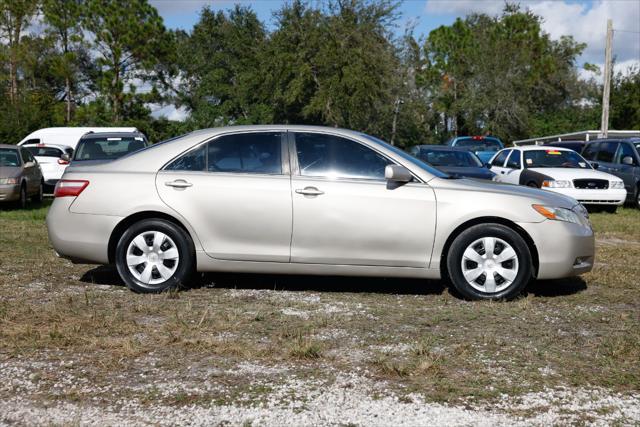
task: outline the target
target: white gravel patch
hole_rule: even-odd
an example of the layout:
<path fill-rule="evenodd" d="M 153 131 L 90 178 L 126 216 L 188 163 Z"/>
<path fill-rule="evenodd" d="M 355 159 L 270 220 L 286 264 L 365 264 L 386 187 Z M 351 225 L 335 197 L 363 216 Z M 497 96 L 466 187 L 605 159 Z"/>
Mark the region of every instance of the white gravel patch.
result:
<path fill-rule="evenodd" d="M 515 397 L 505 396 L 502 402 L 495 406 L 470 409 L 426 402 L 420 395 L 410 394 L 402 399 L 385 389 L 384 383 L 375 382 L 355 373 L 339 375 L 331 385 L 321 380 L 293 378 L 276 387 L 259 402 L 241 397 L 239 405 L 222 405 L 204 404 L 185 406 L 149 405 L 133 400 L 115 400 L 112 404 L 105 406 L 83 405 L 65 402 L 50 402 L 45 405 L 33 402 L 22 394 L 0 401 L 0 425 L 18 424 L 25 425 L 63 425 L 74 424 L 90 426 L 119 425 L 174 425 L 179 426 L 240 425 L 249 422 L 252 426 L 271 425 L 327 425 L 406 426 L 427 425 L 468 426 L 512 426 L 566 424 L 577 423 L 586 416 L 593 417 L 595 425 L 606 425 L 616 422 L 627 424 L 640 424 L 640 396 L 626 397 L 609 393 L 605 390 L 557 389 Z M 511 410 L 534 410 L 535 416 L 524 418 L 508 415 Z M 242 369 L 248 373 L 261 369 L 256 365 L 247 365 Z M 190 388 L 189 392 L 199 392 Z"/>

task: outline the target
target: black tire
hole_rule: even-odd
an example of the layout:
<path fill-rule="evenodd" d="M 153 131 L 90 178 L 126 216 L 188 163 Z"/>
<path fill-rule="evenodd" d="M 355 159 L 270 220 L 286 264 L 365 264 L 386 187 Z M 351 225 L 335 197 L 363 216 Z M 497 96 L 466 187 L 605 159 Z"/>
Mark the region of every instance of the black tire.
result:
<path fill-rule="evenodd" d="M 455 238 L 447 254 L 447 271 L 450 279 L 455 288 L 463 297 L 473 300 L 489 299 L 493 300 L 506 299 L 513 299 L 519 295 L 533 277 L 533 263 L 531 254 L 525 241 L 517 232 L 506 226 L 494 223 L 486 223 L 473 226 L 464 231 Z M 463 255 L 466 249 L 474 242 L 485 237 L 492 237 L 502 240 L 512 247 L 517 257 L 518 269 L 512 283 L 505 288 L 492 293 L 483 292 L 471 286 L 464 277 L 462 270 Z"/>
<path fill-rule="evenodd" d="M 537 184 L 534 182 L 531 182 L 527 183 L 527 185 L 528 187 L 539 188 Z"/>
<path fill-rule="evenodd" d="M 121 236 L 116 246 L 115 261 L 118 273 L 129 289 L 137 293 L 157 293 L 169 290 L 184 288 L 195 268 L 195 251 L 193 242 L 189 235 L 180 227 L 171 222 L 160 219 L 146 219 L 131 225 Z M 127 264 L 127 251 L 132 241 L 142 233 L 155 231 L 163 233 L 174 242 L 179 255 L 177 268 L 171 277 L 161 283 L 150 285 L 138 280 L 130 270 Z"/>
<path fill-rule="evenodd" d="M 44 188 L 44 183 L 42 180 L 39 185 L 38 193 L 34 196 L 32 196 L 31 200 L 36 203 L 40 204 L 43 202 Z"/>
<path fill-rule="evenodd" d="M 609 213 L 611 214 L 615 214 L 618 208 L 618 206 L 616 205 L 606 205 L 602 207 L 603 212 Z"/>
<path fill-rule="evenodd" d="M 640 184 L 639 184 L 636 190 L 635 198 L 634 200 L 634 204 L 637 209 L 640 209 Z"/>
<path fill-rule="evenodd" d="M 20 209 L 25 209 L 27 205 L 27 199 L 28 201 L 27 193 L 26 184 L 23 182 L 20 189 L 20 193 L 18 201 L 16 203 L 16 207 Z"/>

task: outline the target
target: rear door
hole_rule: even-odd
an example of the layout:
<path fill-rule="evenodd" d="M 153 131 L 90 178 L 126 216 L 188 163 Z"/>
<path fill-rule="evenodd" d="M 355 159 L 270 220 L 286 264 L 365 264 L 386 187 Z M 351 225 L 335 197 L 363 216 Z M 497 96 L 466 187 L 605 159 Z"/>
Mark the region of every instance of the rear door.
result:
<path fill-rule="evenodd" d="M 504 149 L 497 154 L 490 162 L 492 166 L 490 170 L 496 174 L 494 180 L 500 182 L 505 182 L 505 176 L 508 170 L 505 166 L 506 161 L 508 157 L 512 150 L 510 149 Z"/>
<path fill-rule="evenodd" d="M 613 172 L 624 181 L 625 187 L 631 199 L 635 193 L 636 185 L 636 181 L 634 176 L 634 172 L 640 165 L 640 159 L 638 159 L 633 146 L 631 142 L 624 142 L 624 141 L 619 144 L 615 157 L 615 168 Z M 629 158 L 633 161 L 631 165 L 623 163 L 623 158 Z"/>
<path fill-rule="evenodd" d="M 513 149 L 507 160 L 505 167 L 506 172 L 503 176 L 502 182 L 518 185 L 520 179 L 522 162 L 521 158 L 523 153 L 517 149 Z"/>
<path fill-rule="evenodd" d="M 436 204 L 434 191 L 426 184 L 417 181 L 393 186 L 384 179 L 385 166 L 394 162 L 364 143 L 337 135 L 308 132 L 295 132 L 291 141 L 292 159 L 293 232 L 291 250 L 291 261 L 298 263 L 306 263 L 375 266 L 426 267 L 430 260 L 435 230 Z"/>
<path fill-rule="evenodd" d="M 194 229 L 207 254 L 217 259 L 232 260 L 289 262 L 292 220 L 292 207 L 289 168 L 286 146 L 286 131 L 248 132 L 222 135 L 198 146 L 173 161 L 157 174 L 156 181 L 157 190 L 162 200 L 187 220 Z"/>
<path fill-rule="evenodd" d="M 41 172 L 37 163 L 35 159 L 27 149 L 22 148 L 20 149 L 23 162 L 24 173 L 26 178 L 27 184 L 27 190 L 28 194 L 32 194 L 37 192 L 39 188 L 41 176 Z"/>

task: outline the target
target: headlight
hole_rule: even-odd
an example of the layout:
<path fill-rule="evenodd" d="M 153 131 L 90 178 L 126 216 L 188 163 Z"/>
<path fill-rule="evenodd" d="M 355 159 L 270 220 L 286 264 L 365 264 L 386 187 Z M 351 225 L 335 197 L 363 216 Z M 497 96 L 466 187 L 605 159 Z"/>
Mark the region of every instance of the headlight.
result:
<path fill-rule="evenodd" d="M 570 188 L 572 187 L 571 182 L 572 181 L 560 180 L 544 180 L 542 183 L 542 187 L 553 188 Z"/>
<path fill-rule="evenodd" d="M 18 184 L 18 178 L 0 178 L 0 185 L 13 185 Z"/>
<path fill-rule="evenodd" d="M 564 208 L 539 205 L 531 205 L 535 210 L 543 216 L 551 220 L 563 221 L 573 223 L 584 226 L 590 227 L 590 223 L 587 216 L 582 213 L 586 213 L 586 210 L 578 209 L 578 213 L 572 210 Z"/>
<path fill-rule="evenodd" d="M 609 187 L 612 189 L 624 189 L 624 182 L 622 181 L 610 181 Z"/>

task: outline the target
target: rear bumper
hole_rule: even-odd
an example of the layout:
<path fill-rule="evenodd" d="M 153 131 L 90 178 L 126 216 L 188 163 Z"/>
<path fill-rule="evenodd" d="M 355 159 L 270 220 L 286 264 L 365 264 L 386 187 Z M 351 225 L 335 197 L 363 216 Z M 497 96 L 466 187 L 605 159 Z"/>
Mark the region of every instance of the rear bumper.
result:
<path fill-rule="evenodd" d="M 47 215 L 46 223 L 50 242 L 59 256 L 69 259 L 77 263 L 90 263 L 105 264 L 109 263 L 108 254 L 108 243 L 113 231 L 122 218 L 117 216 L 82 214 L 73 213 L 68 210 L 75 198 L 71 197 L 55 198 Z"/>
<path fill-rule="evenodd" d="M 6 202 L 19 200 L 20 196 L 20 185 L 16 184 L 12 184 L 8 185 L 0 185 L 0 202 Z"/>
<path fill-rule="evenodd" d="M 623 189 L 587 190 L 586 189 L 562 188 L 546 189 L 544 190 L 552 191 L 569 196 L 575 199 L 579 202 L 583 204 L 614 205 L 622 205 L 627 197 L 627 191 Z"/>
<path fill-rule="evenodd" d="M 518 225 L 524 229 L 533 240 L 536 246 L 539 260 L 537 279 L 555 279 L 574 276 L 586 273 L 592 270 L 595 258 L 595 239 L 592 229 L 575 224 L 559 221 L 547 220 L 539 223 L 519 223 Z"/>

